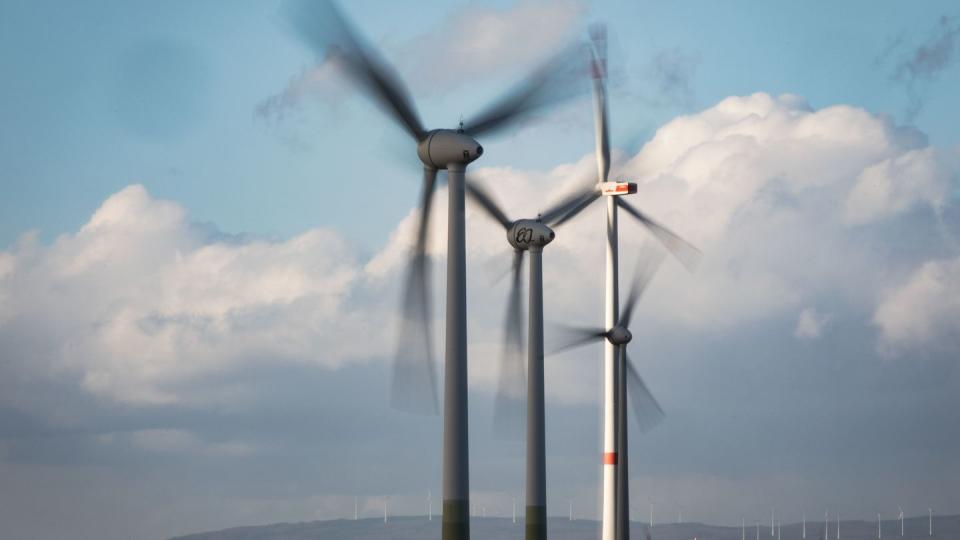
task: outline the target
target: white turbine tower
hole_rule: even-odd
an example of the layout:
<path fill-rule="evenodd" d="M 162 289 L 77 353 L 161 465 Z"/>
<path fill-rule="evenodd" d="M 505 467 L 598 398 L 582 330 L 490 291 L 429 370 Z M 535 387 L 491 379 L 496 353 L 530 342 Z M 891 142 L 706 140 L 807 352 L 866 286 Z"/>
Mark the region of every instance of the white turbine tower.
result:
<path fill-rule="evenodd" d="M 742 533 L 741 538 L 742 536 L 741 540 L 745 540 L 745 520 L 742 516 L 741 519 L 741 531 Z"/>
<path fill-rule="evenodd" d="M 428 521 L 432 521 L 432 494 L 430 490 L 428 490 L 427 498 L 428 514 Z"/>
<path fill-rule="evenodd" d="M 775 512 L 775 508 L 771 508 L 771 521 L 770 534 L 772 538 L 774 535 L 774 526 Z"/>
<path fill-rule="evenodd" d="M 829 522 L 828 517 L 828 510 L 825 510 L 825 514 L 824 519 L 825 519 L 824 524 L 825 525 L 824 530 L 823 540 L 829 540 L 829 536 L 828 525 Z"/>
<path fill-rule="evenodd" d="M 929 529 L 929 534 L 927 535 L 932 536 L 932 508 L 928 508 Z"/>
<path fill-rule="evenodd" d="M 836 539 L 839 540 L 840 536 L 840 516 L 838 511 L 837 516 L 837 520 L 836 535 Z"/>
<path fill-rule="evenodd" d="M 625 201 L 624 196 L 636 191 L 636 184 L 609 182 L 610 158 L 609 132 L 605 84 L 606 76 L 606 35 L 603 27 L 596 27 L 591 31 L 592 42 L 596 144 L 600 190 L 601 194 L 607 196 L 606 235 L 605 307 L 604 327 L 611 330 L 620 321 L 619 298 L 618 209 L 622 208 L 644 226 L 690 269 L 696 262 L 700 253 L 679 237 Z M 626 415 L 626 361 L 621 356 L 622 346 L 609 339 L 604 342 L 603 396 L 603 453 L 602 540 L 629 540 L 629 505 L 627 428 Z"/>
<path fill-rule="evenodd" d="M 904 535 L 904 514 L 902 508 L 898 506 L 898 509 L 899 513 L 898 517 L 900 521 L 901 529 L 901 537 L 905 536 Z"/>
<path fill-rule="evenodd" d="M 882 538 L 881 517 L 881 514 L 879 513 L 877 514 L 878 524 L 878 534 L 877 538 L 880 539 Z"/>
<path fill-rule="evenodd" d="M 760 532 L 760 525 L 759 521 L 756 521 L 756 540 L 759 540 Z"/>
<path fill-rule="evenodd" d="M 803 517 L 802 534 L 802 538 L 805 539 L 806 539 L 806 525 L 805 514 L 804 512 Z"/>

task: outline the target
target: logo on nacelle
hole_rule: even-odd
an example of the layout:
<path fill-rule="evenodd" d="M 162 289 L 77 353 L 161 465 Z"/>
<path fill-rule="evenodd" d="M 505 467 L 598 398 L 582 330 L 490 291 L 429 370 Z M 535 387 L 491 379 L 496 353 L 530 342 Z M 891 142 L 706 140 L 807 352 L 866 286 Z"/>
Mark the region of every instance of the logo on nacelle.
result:
<path fill-rule="evenodd" d="M 532 228 L 526 227 L 517 227 L 514 237 L 517 244 L 529 244 L 533 240 L 533 236 L 534 232 Z"/>
<path fill-rule="evenodd" d="M 509 243 L 516 249 L 524 250 L 534 247 L 541 247 L 551 242 L 555 237 L 554 232 L 540 221 L 532 220 L 519 220 L 509 229 L 507 235 Z"/>

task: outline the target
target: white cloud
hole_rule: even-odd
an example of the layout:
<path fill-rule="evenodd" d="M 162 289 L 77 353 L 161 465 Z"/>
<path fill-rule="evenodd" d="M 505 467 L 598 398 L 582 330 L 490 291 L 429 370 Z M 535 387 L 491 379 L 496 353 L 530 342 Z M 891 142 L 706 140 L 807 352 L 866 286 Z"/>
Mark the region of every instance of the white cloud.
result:
<path fill-rule="evenodd" d="M 935 148 L 929 147 L 907 152 L 893 158 L 886 159 L 864 170 L 859 176 L 846 201 L 844 217 L 848 223 L 858 225 L 904 213 L 922 202 L 938 211 L 942 208 L 951 194 L 957 168 L 946 164 Z"/>
<path fill-rule="evenodd" d="M 109 198 L 81 229 L 45 246 L 28 237 L 0 256 L 0 339 L 17 343 L 2 371 L 67 378 L 101 399 L 137 404 L 194 403 L 237 396 L 209 381 L 201 392 L 181 388 L 252 367 L 305 364 L 331 370 L 355 362 L 385 362 L 391 356 L 397 291 L 416 213 L 411 212 L 397 227 L 384 249 L 367 261 L 360 261 L 338 233 L 318 228 L 285 240 L 226 240 L 192 224 L 181 205 L 153 198 L 140 186 L 131 186 Z M 638 154 L 616 163 L 615 172 L 640 184 L 634 203 L 705 250 L 705 259 L 694 277 L 668 261 L 644 298 L 640 316 L 653 340 L 672 327 L 693 338 L 715 332 L 736 335 L 769 318 L 787 319 L 825 296 L 844 308 L 838 317 L 861 317 L 874 311 L 885 341 L 904 345 L 941 336 L 956 305 L 947 301 L 956 287 L 956 267 L 943 263 L 919 274 L 904 291 L 881 298 L 899 269 L 916 267 L 940 248 L 936 235 L 922 234 L 932 245 L 915 246 L 909 257 L 892 257 L 875 248 L 886 239 L 872 230 L 897 213 L 895 202 L 873 206 L 862 226 L 850 227 L 845 212 L 864 178 L 882 170 L 903 198 L 945 212 L 951 199 L 938 197 L 952 162 L 946 151 L 924 148 L 922 135 L 856 108 L 840 105 L 814 111 L 799 97 L 759 95 L 728 98 L 701 113 L 680 117 L 663 126 Z M 601 320 L 603 209 L 597 205 L 562 229 L 544 254 L 547 321 L 597 325 Z M 500 229 L 475 208 L 467 207 L 471 355 L 492 360 L 470 363 L 472 383 L 489 389 L 496 379 L 506 281 L 490 286 L 488 268 L 507 268 L 510 250 Z M 590 156 L 545 172 L 476 167 L 475 171 L 514 218 L 532 217 L 596 167 Z M 583 360 L 588 352 L 556 358 L 548 398 L 579 402 L 592 399 L 595 363 Z M 434 315 L 442 316 L 445 189 L 438 192 L 430 253 L 437 259 Z M 650 237 L 624 217 L 621 236 L 624 289 L 640 242 Z M 798 336 L 816 338 L 827 318 L 812 310 L 795 327 Z M 931 181 L 905 182 L 900 176 L 935 170 Z M 919 320 L 898 320 L 896 313 L 921 313 Z M 435 331 L 439 353 L 443 332 Z M 926 227 L 918 220 L 902 227 Z"/>
<path fill-rule="evenodd" d="M 794 331 L 794 336 L 800 339 L 814 340 L 819 338 L 823 330 L 832 318 L 831 314 L 820 313 L 814 308 L 805 308 L 799 314 Z"/>
<path fill-rule="evenodd" d="M 960 345 L 960 258 L 946 260 L 933 260 L 922 264 L 903 285 L 890 291 L 876 309 L 873 321 L 881 330 L 881 345 L 886 353 L 946 344 L 953 347 Z"/>

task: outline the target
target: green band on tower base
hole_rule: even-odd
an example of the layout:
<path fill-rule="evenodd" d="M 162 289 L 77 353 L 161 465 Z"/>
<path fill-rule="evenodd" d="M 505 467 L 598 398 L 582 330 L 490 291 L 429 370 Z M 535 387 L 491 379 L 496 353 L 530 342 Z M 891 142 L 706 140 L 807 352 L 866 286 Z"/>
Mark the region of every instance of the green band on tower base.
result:
<path fill-rule="evenodd" d="M 444 500 L 442 510 L 442 540 L 469 540 L 469 503 L 465 500 Z"/>
<path fill-rule="evenodd" d="M 545 506 L 526 506 L 526 515 L 525 540 L 547 540 L 547 518 Z"/>

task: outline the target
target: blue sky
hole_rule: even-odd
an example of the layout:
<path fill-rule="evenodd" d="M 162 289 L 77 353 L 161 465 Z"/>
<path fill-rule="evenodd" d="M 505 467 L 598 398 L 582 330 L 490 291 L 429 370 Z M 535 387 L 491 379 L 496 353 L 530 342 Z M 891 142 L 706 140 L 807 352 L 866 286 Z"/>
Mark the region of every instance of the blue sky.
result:
<path fill-rule="evenodd" d="M 276 2 L 0 2 L 0 350 L 0 521 L 24 538 L 155 538 L 236 525 L 352 516 L 354 496 L 372 516 L 388 494 L 399 513 L 419 512 L 427 489 L 439 500 L 439 421 L 389 410 L 386 395 L 399 284 L 419 190 L 419 167 L 403 134 L 298 41 Z M 953 2 L 622 2 L 540 1 L 392 3 L 362 0 L 343 9 L 407 80 L 427 126 L 448 127 L 476 112 L 567 39 L 583 39 L 591 22 L 608 26 L 614 174 L 641 183 L 636 202 L 699 246 L 705 258 L 695 275 L 668 261 L 642 302 L 633 353 L 668 416 L 664 424 L 631 446 L 634 502 L 654 498 L 665 513 L 682 506 L 688 519 L 729 524 L 766 518 L 773 503 L 791 520 L 834 507 L 852 518 L 895 511 L 957 513 L 960 317 L 959 112 L 960 13 Z M 472 497 L 504 516 L 522 473 L 521 446 L 492 439 L 489 428 L 506 289 L 493 279 L 508 258 L 501 232 L 479 213 L 468 209 Z M 483 142 L 486 153 L 473 169 L 514 216 L 533 214 L 594 169 L 592 110 L 586 95 Z M 548 358 L 548 488 L 551 513 L 563 514 L 572 498 L 583 517 L 595 517 L 598 474 L 597 350 Z M 600 314 L 600 215 L 595 208 L 562 230 L 544 255 L 548 321 L 592 325 Z M 645 233 L 628 223 L 623 231 L 623 275 L 629 275 Z M 430 249 L 437 276 L 442 276 L 444 230 L 436 225 Z"/>
<path fill-rule="evenodd" d="M 152 193 L 184 202 L 197 220 L 214 222 L 227 231 L 286 236 L 316 225 L 334 225 L 370 250 L 383 244 L 386 232 L 415 199 L 418 173 L 377 154 L 387 127 L 371 114 L 330 118 L 312 114 L 299 129 L 308 149 L 295 151 L 253 115 L 257 105 L 313 62 L 310 53 L 293 39 L 275 3 L 239 2 L 228 7 L 215 3 L 172 2 L 162 5 L 105 1 L 79 7 L 56 2 L 4 2 L 1 61 L 10 77 L 2 89 L 2 181 L 5 194 L 0 221 L 0 242 L 8 245 L 27 229 L 39 229 L 48 240 L 81 224 L 100 200 L 133 181 L 145 184 Z M 611 27 L 613 68 L 622 71 L 621 87 L 657 91 L 652 63 L 658 54 L 675 52 L 689 88 L 689 101 L 663 100 L 653 108 L 615 100 L 614 141 L 643 142 L 666 118 L 717 102 L 724 97 L 758 92 L 802 94 L 816 108 L 843 102 L 903 119 L 909 103 L 903 85 L 891 80 L 897 62 L 930 37 L 951 3 L 807 3 L 625 2 L 583 4 L 584 21 L 604 21 Z M 459 7 L 449 2 L 426 3 L 413 18 L 394 5 L 353 1 L 347 9 L 373 41 L 398 43 L 435 27 Z M 545 167 L 586 154 L 592 146 L 590 129 L 536 131 L 529 139 L 550 138 L 549 153 L 520 138 L 505 137 L 490 143 L 489 164 Z M 937 144 L 956 144 L 957 111 L 949 102 L 960 76 L 955 69 L 945 69 L 919 88 L 926 105 L 913 122 Z M 476 74 L 485 92 L 467 92 L 462 100 L 450 95 L 415 96 L 430 125 L 448 125 L 478 109 L 518 74 L 520 66 L 490 76 Z M 369 209 L 370 218 L 358 225 L 342 201 L 357 198 Z M 902 45 L 879 62 L 889 45 L 899 39 Z M 582 106 L 578 121 L 589 123 Z M 350 157 L 331 161 L 326 153 Z M 351 161 L 362 160 L 363 166 L 352 170 Z"/>

